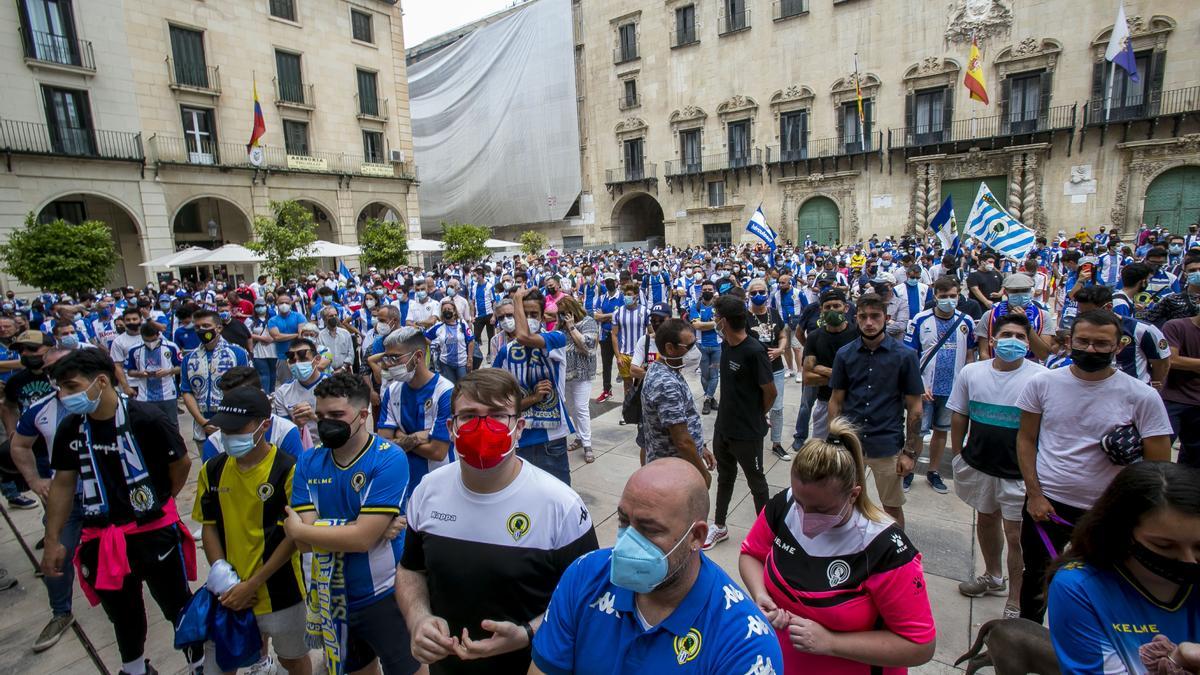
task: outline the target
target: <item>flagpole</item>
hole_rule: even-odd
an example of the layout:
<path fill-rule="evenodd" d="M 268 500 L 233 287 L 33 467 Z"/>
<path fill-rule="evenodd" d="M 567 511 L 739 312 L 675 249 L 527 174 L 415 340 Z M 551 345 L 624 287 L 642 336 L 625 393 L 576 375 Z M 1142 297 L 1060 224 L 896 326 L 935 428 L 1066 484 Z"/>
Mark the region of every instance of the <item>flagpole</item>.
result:
<path fill-rule="evenodd" d="M 1105 122 L 1108 122 L 1111 108 L 1111 97 L 1113 85 L 1115 78 L 1115 70 L 1116 64 L 1114 59 L 1111 63 L 1109 80 L 1107 88 L 1106 99 L 1105 118 Z"/>
<path fill-rule="evenodd" d="M 867 139 L 865 138 L 864 119 L 865 112 L 861 94 L 861 82 L 859 74 L 858 55 L 857 50 L 854 54 L 855 78 L 859 125 L 861 149 L 865 152 L 867 149 Z"/>

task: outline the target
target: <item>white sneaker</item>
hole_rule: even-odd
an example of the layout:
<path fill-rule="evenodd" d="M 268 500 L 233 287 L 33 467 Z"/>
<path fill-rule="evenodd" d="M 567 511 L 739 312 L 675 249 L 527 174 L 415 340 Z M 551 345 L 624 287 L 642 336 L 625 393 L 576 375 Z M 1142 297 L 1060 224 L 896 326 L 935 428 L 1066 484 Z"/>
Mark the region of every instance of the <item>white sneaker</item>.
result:
<path fill-rule="evenodd" d="M 202 527 L 204 526 L 200 526 L 190 532 L 194 541 L 198 542 L 202 541 Z"/>
<path fill-rule="evenodd" d="M 727 527 L 719 527 L 714 524 L 709 530 L 704 545 L 703 543 L 702 550 L 710 550 L 718 543 L 728 538 L 728 531 Z"/>
<path fill-rule="evenodd" d="M 276 671 L 276 664 L 272 656 L 268 655 L 251 666 L 246 671 L 247 675 L 275 675 Z"/>
<path fill-rule="evenodd" d="M 785 370 L 785 378 L 789 378 L 793 376 L 793 371 L 789 368 Z"/>
<path fill-rule="evenodd" d="M 802 383 L 802 372 L 796 372 L 795 377 L 796 384 L 797 383 Z"/>

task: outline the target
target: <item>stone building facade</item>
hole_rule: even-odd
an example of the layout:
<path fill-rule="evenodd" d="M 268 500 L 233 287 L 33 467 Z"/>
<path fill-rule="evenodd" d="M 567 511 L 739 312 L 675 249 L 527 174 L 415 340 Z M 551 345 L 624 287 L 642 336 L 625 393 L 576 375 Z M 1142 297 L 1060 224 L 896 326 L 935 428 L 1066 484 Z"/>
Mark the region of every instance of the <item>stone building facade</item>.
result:
<path fill-rule="evenodd" d="M 40 218 L 100 219 L 112 228 L 121 257 L 111 281 L 115 284 L 141 284 L 163 270 L 140 267 L 141 262 L 190 246 L 215 247 L 251 239 L 253 217 L 269 214 L 271 200 L 297 199 L 314 210 L 320 239 L 353 245 L 366 218 L 395 219 L 419 231 L 400 5 L 393 0 L 141 0 L 18 0 L 0 5 L 0 22 L 15 29 L 0 36 L 0 70 L 6 94 L 0 102 L 0 149 L 7 163 L 0 175 L 0 239 L 31 212 Z M 245 150 L 253 120 L 255 86 L 266 122 L 263 163 L 255 167 Z M 14 285 L 14 280 L 0 277 L 0 286 Z"/>
<path fill-rule="evenodd" d="M 1102 60 L 1116 14 L 1114 3 L 1037 0 L 576 0 L 575 11 L 584 193 L 594 199 L 595 225 L 588 233 L 588 244 L 662 238 L 672 244 L 750 240 L 744 226 L 760 203 L 774 229 L 785 239 L 833 242 L 923 230 L 949 194 L 962 224 L 981 181 L 1023 222 L 1049 232 L 1104 225 L 1130 231 L 1143 222 L 1181 229 L 1200 218 L 1200 52 L 1200 8 L 1191 0 L 1125 0 L 1140 77 L 1137 83 Z M 972 100 L 962 84 L 972 37 L 979 43 L 989 105 Z M 857 107 L 856 83 L 865 102 L 861 119 Z"/>

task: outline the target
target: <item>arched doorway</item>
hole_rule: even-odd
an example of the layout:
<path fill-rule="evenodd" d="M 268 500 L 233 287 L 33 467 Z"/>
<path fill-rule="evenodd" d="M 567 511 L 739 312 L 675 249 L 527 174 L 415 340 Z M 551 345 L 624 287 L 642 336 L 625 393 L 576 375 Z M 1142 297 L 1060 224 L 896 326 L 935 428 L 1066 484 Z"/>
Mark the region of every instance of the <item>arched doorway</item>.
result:
<path fill-rule="evenodd" d="M 1182 166 L 1167 171 L 1158 176 L 1150 185 L 1146 192 L 1142 222 L 1152 227 L 1164 227 L 1176 234 L 1185 234 L 1189 225 L 1200 221 L 1200 166 Z"/>
<path fill-rule="evenodd" d="M 119 257 L 110 275 L 108 288 L 131 285 L 139 286 L 146 282 L 147 272 L 140 265 L 144 260 L 139 231 L 140 227 L 133 215 L 113 200 L 95 194 L 79 193 L 62 196 L 47 204 L 38 214 L 39 222 L 48 222 L 58 219 L 77 224 L 87 220 L 97 220 L 105 223 L 111 230 Z"/>
<path fill-rule="evenodd" d="M 234 203 L 219 197 L 206 196 L 190 200 L 181 206 L 172 220 L 172 230 L 176 251 L 195 246 L 214 249 L 229 243 L 243 244 L 251 239 L 251 225 L 245 213 Z M 181 267 L 179 271 L 182 280 L 195 282 L 209 279 L 211 275 L 226 276 L 229 271 L 225 265 L 211 266 Z"/>
<path fill-rule="evenodd" d="M 618 226 L 618 235 L 621 242 L 633 242 L 646 241 L 648 247 L 660 246 L 664 244 L 665 237 L 664 218 L 662 208 L 654 198 L 645 193 L 634 193 L 615 204 L 613 222 Z"/>
<path fill-rule="evenodd" d="M 840 239 L 840 216 L 838 206 L 830 198 L 818 196 L 810 199 L 803 203 L 798 214 L 798 242 L 802 242 L 809 238 L 814 244 L 823 245 L 836 245 Z"/>
<path fill-rule="evenodd" d="M 362 239 L 362 235 L 368 223 L 373 220 L 377 220 L 388 222 L 405 223 L 404 219 L 396 209 L 389 205 L 381 202 L 372 202 L 364 207 L 359 213 L 356 222 L 356 227 L 359 243 Z"/>
<path fill-rule="evenodd" d="M 316 231 L 317 239 L 337 243 L 341 243 L 337 231 L 336 220 L 333 214 L 323 206 L 318 203 L 311 200 L 299 199 L 299 203 L 312 211 L 314 221 L 317 227 Z"/>

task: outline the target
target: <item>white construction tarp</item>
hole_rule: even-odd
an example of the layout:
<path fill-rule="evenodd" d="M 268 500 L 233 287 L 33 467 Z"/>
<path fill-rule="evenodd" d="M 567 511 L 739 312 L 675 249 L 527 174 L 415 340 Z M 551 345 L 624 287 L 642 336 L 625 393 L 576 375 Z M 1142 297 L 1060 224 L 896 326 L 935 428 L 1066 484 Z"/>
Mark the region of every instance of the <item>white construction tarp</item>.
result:
<path fill-rule="evenodd" d="M 580 193 L 581 185 L 572 24 L 570 0 L 536 0 L 523 9 L 474 32 L 439 53 L 408 68 L 415 159 L 422 173 L 419 191 L 421 218 L 425 232 L 439 232 L 441 223 L 468 223 L 492 226 L 561 220 Z"/>

